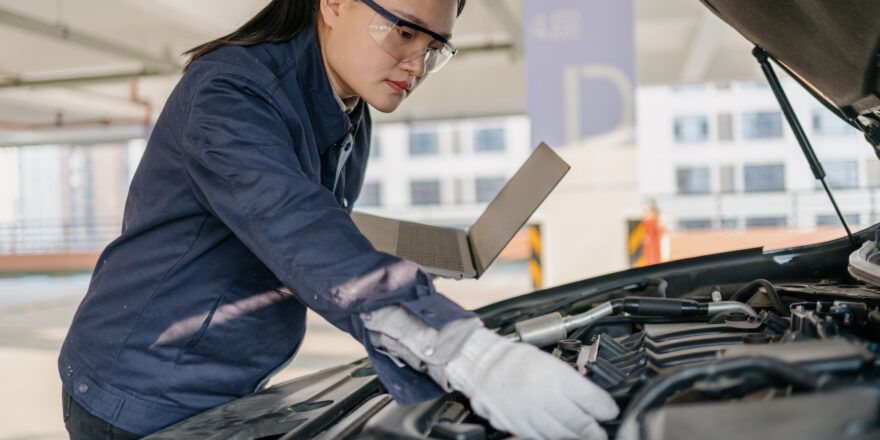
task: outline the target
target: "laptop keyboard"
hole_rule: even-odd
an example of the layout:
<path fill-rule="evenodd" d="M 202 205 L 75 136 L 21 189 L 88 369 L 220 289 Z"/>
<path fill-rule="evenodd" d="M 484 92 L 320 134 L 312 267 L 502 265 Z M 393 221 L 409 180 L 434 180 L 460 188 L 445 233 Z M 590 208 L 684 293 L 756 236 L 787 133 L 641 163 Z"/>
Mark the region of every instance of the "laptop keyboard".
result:
<path fill-rule="evenodd" d="M 455 271 L 463 272 L 463 262 L 459 251 L 457 233 L 448 229 L 427 227 L 420 225 L 404 222 L 399 223 L 397 255 L 415 262 L 423 266 L 449 269 Z"/>

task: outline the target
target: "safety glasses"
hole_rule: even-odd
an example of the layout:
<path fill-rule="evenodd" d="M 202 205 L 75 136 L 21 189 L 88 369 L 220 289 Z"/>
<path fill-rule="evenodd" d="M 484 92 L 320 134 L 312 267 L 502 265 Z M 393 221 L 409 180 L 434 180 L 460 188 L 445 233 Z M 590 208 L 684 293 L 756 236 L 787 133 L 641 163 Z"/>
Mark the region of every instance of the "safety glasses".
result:
<path fill-rule="evenodd" d="M 424 70 L 419 76 L 439 71 L 455 54 L 457 50 L 454 45 L 442 36 L 426 28 L 398 17 L 381 7 L 372 0 L 360 0 L 376 12 L 368 26 L 368 30 L 370 34 L 383 50 L 400 62 L 409 62 L 422 57 L 424 61 Z"/>

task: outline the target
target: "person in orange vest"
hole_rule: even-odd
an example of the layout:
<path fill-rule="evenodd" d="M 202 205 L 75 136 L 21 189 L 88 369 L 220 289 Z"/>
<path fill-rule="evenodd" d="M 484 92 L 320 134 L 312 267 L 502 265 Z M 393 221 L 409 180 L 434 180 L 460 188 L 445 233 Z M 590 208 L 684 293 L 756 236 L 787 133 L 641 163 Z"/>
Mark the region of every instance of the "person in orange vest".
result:
<path fill-rule="evenodd" d="M 651 265 L 660 263 L 667 260 L 669 255 L 669 245 L 668 230 L 666 220 L 662 215 L 657 207 L 656 201 L 651 200 L 650 205 L 645 211 L 642 223 L 645 231 L 642 252 L 642 260 L 640 265 Z"/>

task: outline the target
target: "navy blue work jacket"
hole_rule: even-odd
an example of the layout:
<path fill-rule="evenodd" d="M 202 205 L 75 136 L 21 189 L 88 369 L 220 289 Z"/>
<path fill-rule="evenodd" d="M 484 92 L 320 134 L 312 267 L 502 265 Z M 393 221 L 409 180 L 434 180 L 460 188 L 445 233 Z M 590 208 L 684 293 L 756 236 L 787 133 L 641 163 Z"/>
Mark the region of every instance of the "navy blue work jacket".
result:
<path fill-rule="evenodd" d="M 399 368 L 371 346 L 359 314 L 396 303 L 438 330 L 452 320 L 475 316 L 436 292 L 429 277 L 415 264 L 375 250 L 356 228 L 348 214 L 361 188 L 369 147 L 370 115 L 362 100 L 349 115 L 342 111 L 328 80 L 314 28 L 309 28 L 285 43 L 221 48 L 195 61 L 169 97 L 133 179 L 125 208 L 122 234 L 101 253 L 87 293 L 74 318 L 58 360 L 64 388 L 89 412 L 122 429 L 145 435 L 197 413 L 255 391 L 296 353 L 305 332 L 306 306 L 364 344 L 382 382 L 399 402 L 407 404 L 438 396 L 442 391 L 426 376 L 408 368 Z M 332 193 L 342 143 L 353 136 L 354 147 Z"/>

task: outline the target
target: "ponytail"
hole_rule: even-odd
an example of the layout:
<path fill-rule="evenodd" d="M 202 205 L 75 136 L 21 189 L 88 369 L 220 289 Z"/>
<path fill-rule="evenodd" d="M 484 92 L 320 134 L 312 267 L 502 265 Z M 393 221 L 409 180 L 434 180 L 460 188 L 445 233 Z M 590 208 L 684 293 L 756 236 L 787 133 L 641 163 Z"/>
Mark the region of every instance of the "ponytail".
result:
<path fill-rule="evenodd" d="M 312 23 L 316 15 L 319 0 L 272 0 L 269 4 L 250 20 L 238 29 L 227 35 L 201 45 L 187 51 L 182 55 L 190 57 L 182 70 L 186 72 L 194 60 L 222 47 L 236 45 L 246 46 L 264 43 L 277 43 L 288 40 Z"/>

